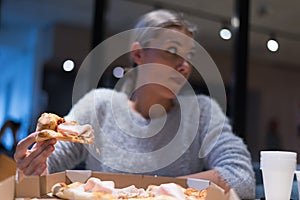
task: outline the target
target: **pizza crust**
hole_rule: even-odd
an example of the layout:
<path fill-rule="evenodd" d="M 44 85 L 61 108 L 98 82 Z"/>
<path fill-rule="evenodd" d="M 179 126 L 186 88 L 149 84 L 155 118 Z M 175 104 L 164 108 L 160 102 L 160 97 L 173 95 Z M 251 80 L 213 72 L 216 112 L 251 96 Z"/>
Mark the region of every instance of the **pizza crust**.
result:
<path fill-rule="evenodd" d="M 39 132 L 36 138 L 36 142 L 41 142 L 46 140 L 53 139 L 64 141 L 72 142 L 76 142 L 84 144 L 94 144 L 94 142 L 93 137 L 87 138 L 89 137 L 84 137 L 69 135 L 65 135 L 59 132 L 58 132 L 51 130 L 43 130 Z"/>
<path fill-rule="evenodd" d="M 62 123 L 66 122 L 64 118 L 62 118 L 55 114 L 51 113 L 43 113 L 39 118 L 37 122 L 36 132 L 37 131 L 39 131 L 47 129 L 49 130 L 53 130 L 55 131 L 58 125 Z"/>

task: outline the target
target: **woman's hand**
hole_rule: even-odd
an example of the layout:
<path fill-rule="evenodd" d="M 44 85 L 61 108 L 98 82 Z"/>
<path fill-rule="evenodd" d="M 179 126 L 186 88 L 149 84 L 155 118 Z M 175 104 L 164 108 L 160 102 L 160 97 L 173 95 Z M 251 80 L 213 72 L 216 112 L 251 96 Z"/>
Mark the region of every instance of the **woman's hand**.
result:
<path fill-rule="evenodd" d="M 27 176 L 34 175 L 41 175 L 47 170 L 47 166 L 46 161 L 47 159 L 51 154 L 54 150 L 54 144 L 56 143 L 56 139 L 51 139 L 41 142 L 35 143 L 35 139 L 38 132 L 34 132 L 22 140 L 17 144 L 16 150 L 14 156 L 17 165 L 17 169 Z M 32 148 L 29 150 L 28 148 L 33 144 L 34 144 Z"/>

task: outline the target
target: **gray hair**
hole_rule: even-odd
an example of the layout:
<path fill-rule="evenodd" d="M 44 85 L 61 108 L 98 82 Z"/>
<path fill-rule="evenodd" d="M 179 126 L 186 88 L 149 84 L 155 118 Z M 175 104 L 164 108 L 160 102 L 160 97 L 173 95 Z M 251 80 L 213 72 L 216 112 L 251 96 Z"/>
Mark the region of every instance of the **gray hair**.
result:
<path fill-rule="evenodd" d="M 174 26 L 181 28 L 194 35 L 196 28 L 197 27 L 185 19 L 182 13 L 178 13 L 174 11 L 163 9 L 158 9 L 160 10 L 155 10 L 148 13 L 147 13 L 141 17 L 139 19 L 135 26 L 135 31 L 133 36 L 132 39 L 133 42 L 136 41 L 140 42 L 141 45 L 144 46 L 152 39 L 156 37 L 156 33 L 148 33 L 146 28 L 166 28 Z"/>

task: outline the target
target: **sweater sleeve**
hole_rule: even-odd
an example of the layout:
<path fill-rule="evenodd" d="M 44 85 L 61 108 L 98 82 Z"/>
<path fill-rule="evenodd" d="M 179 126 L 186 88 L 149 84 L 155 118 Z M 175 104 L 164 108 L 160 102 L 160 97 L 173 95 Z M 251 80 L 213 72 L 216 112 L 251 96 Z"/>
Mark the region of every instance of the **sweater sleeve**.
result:
<path fill-rule="evenodd" d="M 55 150 L 53 153 L 47 160 L 48 169 L 49 173 L 53 173 L 71 169 L 73 169 L 79 164 L 83 161 L 87 154 L 88 153 L 83 144 L 68 142 L 63 142 L 59 141 L 55 146 Z"/>
<path fill-rule="evenodd" d="M 215 138 L 210 140 L 215 142 L 209 145 L 211 146 L 210 150 L 204 158 L 206 167 L 208 169 L 216 169 L 232 188 L 236 191 L 240 198 L 245 199 L 254 199 L 255 195 L 255 183 L 254 172 L 252 167 L 251 158 L 250 154 L 243 140 L 234 134 L 233 135 L 232 129 L 226 117 L 218 104 L 213 100 L 209 100 L 210 106 L 206 106 L 205 109 L 211 108 L 210 110 L 203 113 L 210 113 L 216 117 L 203 116 L 206 118 L 206 122 L 210 121 L 210 119 L 214 119 L 213 128 L 208 128 L 206 124 L 206 132 L 205 136 L 209 138 Z M 218 119 L 225 119 L 223 121 Z M 216 134 L 217 131 L 220 134 Z"/>

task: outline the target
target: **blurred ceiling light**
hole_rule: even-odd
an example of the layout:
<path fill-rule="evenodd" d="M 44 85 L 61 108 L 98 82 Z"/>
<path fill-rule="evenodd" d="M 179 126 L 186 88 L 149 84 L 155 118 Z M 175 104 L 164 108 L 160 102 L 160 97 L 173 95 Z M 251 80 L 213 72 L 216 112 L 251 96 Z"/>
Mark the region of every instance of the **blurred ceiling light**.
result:
<path fill-rule="evenodd" d="M 227 27 L 223 27 L 220 31 L 219 34 L 222 39 L 226 40 L 230 40 L 232 36 L 231 30 L 228 28 Z"/>
<path fill-rule="evenodd" d="M 236 28 L 237 27 L 239 27 L 240 23 L 239 19 L 235 16 L 231 18 L 231 25 Z"/>
<path fill-rule="evenodd" d="M 63 66 L 63 70 L 67 72 L 69 72 L 73 70 L 75 66 L 75 65 L 74 61 L 73 61 L 69 59 L 69 60 L 64 61 Z"/>
<path fill-rule="evenodd" d="M 117 78 L 122 78 L 124 75 L 124 68 L 120 66 L 118 66 L 114 68 L 113 71 L 113 76 Z"/>
<path fill-rule="evenodd" d="M 267 42 L 267 46 L 268 50 L 272 51 L 270 52 L 274 52 L 278 51 L 279 47 L 279 44 L 277 40 L 273 37 L 271 37 Z"/>

